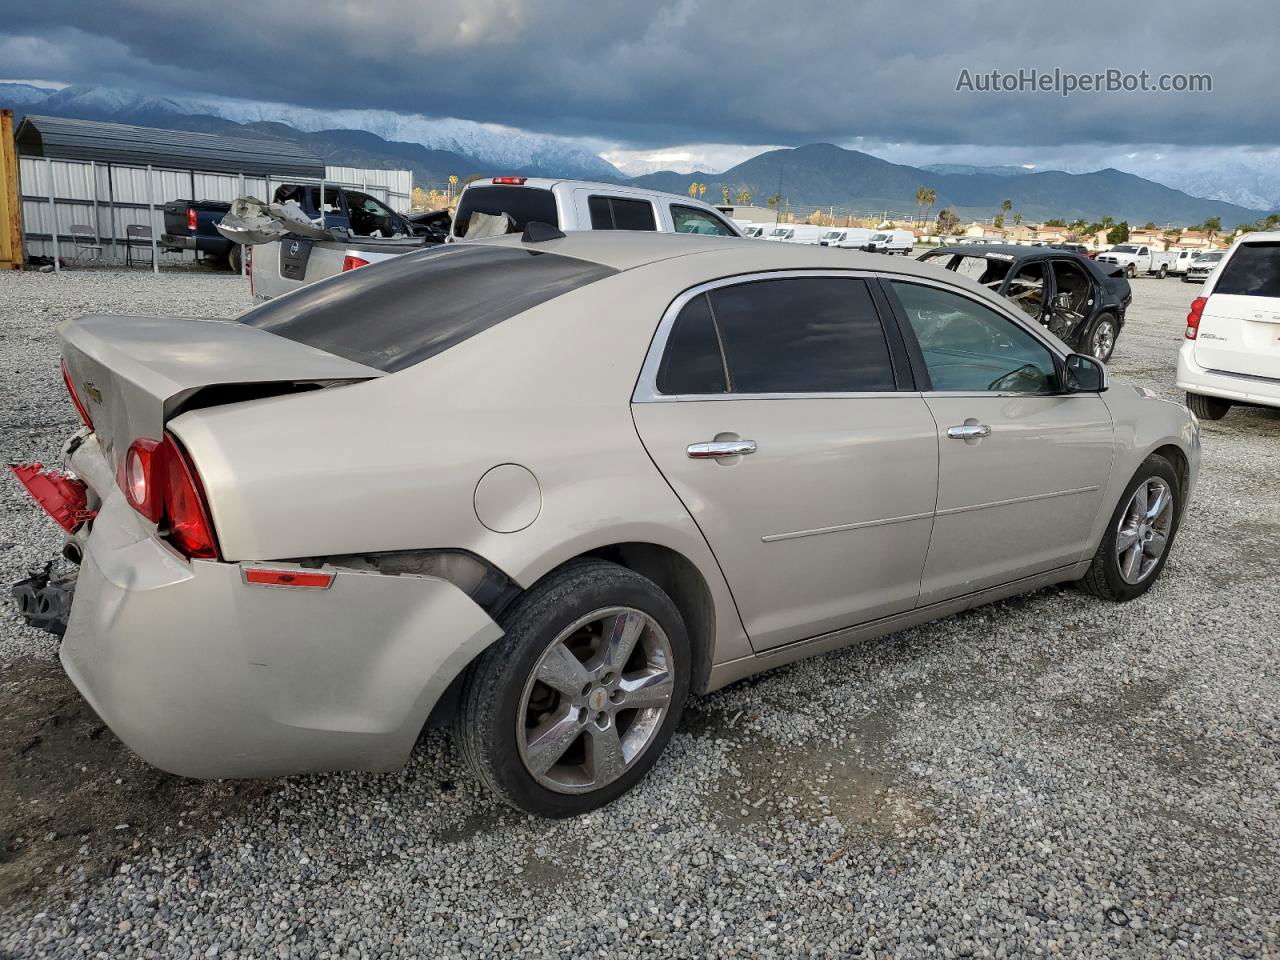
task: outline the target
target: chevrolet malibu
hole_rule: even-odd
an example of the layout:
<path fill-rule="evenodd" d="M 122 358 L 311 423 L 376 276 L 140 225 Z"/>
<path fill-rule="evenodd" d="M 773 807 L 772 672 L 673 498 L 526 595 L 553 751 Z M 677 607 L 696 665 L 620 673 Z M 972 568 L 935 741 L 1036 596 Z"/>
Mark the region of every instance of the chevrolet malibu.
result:
<path fill-rule="evenodd" d="M 1199 470 L 1197 421 L 1181 406 L 1108 381 L 1105 370 L 972 281 L 928 264 L 804 245 L 634 233 L 565 235 L 535 223 L 521 235 L 411 254 L 323 281 L 227 320 L 87 315 L 59 327 L 65 379 L 85 425 L 66 444 L 66 472 L 17 464 L 17 476 L 69 534 L 65 553 L 79 571 L 35 576 L 14 588 L 29 619 L 65 632 L 59 656 L 75 685 L 125 743 L 154 766 L 197 778 L 268 776 L 335 769 L 392 770 L 404 764 L 425 725 L 450 725 L 475 776 L 516 807 L 552 818 L 585 812 L 624 794 L 657 762 L 688 697 L 769 668 L 1050 584 L 1074 582 L 1101 598 L 1126 602 L 1146 592 L 1162 571 Z"/>

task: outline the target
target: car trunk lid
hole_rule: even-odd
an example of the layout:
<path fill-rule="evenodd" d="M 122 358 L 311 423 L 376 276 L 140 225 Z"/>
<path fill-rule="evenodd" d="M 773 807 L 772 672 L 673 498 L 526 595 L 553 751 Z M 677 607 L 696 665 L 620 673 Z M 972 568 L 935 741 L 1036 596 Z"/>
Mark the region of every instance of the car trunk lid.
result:
<path fill-rule="evenodd" d="M 132 441 L 139 438 L 161 439 L 165 422 L 185 408 L 233 402 L 383 376 L 379 370 L 234 321 L 164 317 L 88 315 L 62 323 L 58 330 L 68 382 L 93 422 L 94 431 L 111 466 L 116 469 Z"/>

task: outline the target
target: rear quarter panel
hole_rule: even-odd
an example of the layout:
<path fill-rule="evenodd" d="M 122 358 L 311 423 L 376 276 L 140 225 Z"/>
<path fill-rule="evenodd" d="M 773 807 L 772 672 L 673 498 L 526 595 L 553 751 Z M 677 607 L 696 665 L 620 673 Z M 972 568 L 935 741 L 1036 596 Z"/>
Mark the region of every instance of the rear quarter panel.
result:
<path fill-rule="evenodd" d="M 186 413 L 169 423 L 193 457 L 206 488 L 223 556 L 229 560 L 264 560 L 405 549 L 460 548 L 484 557 L 526 588 L 557 565 L 583 552 L 619 542 L 652 542 L 677 551 L 698 566 L 711 591 L 717 614 L 717 660 L 751 653 L 726 586 L 702 535 L 640 444 L 629 406 L 637 376 L 662 312 L 677 292 L 704 276 L 695 270 L 685 282 L 679 267 L 657 272 L 650 266 L 608 278 L 509 319 L 412 368 L 358 385 Z M 516 533 L 496 533 L 479 522 L 474 503 L 477 485 L 489 468 L 508 463 L 521 464 L 536 476 L 542 502 L 535 521 Z"/>

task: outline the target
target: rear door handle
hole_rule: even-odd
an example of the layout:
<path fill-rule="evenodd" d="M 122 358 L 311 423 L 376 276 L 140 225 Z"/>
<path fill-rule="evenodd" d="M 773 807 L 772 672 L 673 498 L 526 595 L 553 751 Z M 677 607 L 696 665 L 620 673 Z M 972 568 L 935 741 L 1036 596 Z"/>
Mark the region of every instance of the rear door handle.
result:
<path fill-rule="evenodd" d="M 734 440 L 732 441 L 720 441 L 700 442 L 691 444 L 686 448 L 687 456 L 692 459 L 712 459 L 748 455 L 756 452 L 757 446 L 755 442 L 750 440 Z"/>
<path fill-rule="evenodd" d="M 964 440 L 984 438 L 990 436 L 991 430 L 989 426 L 984 424 L 968 423 L 961 425 L 949 427 L 947 431 L 948 438 Z"/>

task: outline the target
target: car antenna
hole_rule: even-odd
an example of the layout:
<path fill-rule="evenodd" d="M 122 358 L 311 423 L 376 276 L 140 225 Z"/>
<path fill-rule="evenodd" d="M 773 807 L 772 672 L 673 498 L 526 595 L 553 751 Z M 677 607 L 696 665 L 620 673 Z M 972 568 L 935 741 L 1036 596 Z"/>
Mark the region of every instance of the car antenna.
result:
<path fill-rule="evenodd" d="M 566 234 L 553 225 L 539 221 L 528 221 L 522 235 L 522 242 L 529 243 L 536 243 L 565 238 Z"/>

